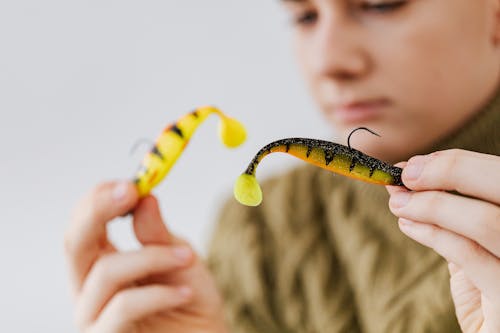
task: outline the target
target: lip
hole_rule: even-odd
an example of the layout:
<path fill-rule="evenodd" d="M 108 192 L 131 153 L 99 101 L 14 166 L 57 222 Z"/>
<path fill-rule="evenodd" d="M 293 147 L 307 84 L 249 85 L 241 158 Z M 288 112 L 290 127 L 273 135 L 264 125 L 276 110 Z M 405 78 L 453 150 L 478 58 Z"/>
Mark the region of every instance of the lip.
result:
<path fill-rule="evenodd" d="M 389 100 L 382 98 L 378 98 L 374 99 L 356 100 L 350 102 L 340 103 L 332 107 L 332 113 L 335 119 L 340 122 L 345 124 L 349 124 L 366 122 L 372 120 L 381 116 L 383 109 L 389 105 Z"/>

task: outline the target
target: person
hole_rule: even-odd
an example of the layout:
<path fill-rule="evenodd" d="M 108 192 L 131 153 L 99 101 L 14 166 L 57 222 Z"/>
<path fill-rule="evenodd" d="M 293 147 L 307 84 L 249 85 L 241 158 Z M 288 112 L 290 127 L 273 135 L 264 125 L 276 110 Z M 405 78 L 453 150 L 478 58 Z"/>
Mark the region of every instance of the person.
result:
<path fill-rule="evenodd" d="M 244 207 L 230 199 L 222 210 L 206 262 L 196 255 L 189 244 L 168 231 L 153 195 L 139 201 L 133 183 L 117 181 L 97 185 L 76 207 L 64 241 L 76 304 L 76 322 L 82 332 L 451 332 L 500 332 L 500 60 L 500 0 L 281 0 L 286 11 L 290 13 L 298 61 L 319 107 L 340 137 L 345 138 L 352 129 L 362 125 L 382 134 L 381 138 L 358 132 L 351 144 L 363 152 L 392 163 L 402 162 L 404 187 L 383 187 L 345 178 L 311 166 L 302 166 L 270 179 L 263 185 L 264 201 L 260 207 Z M 110 243 L 106 235 L 106 223 L 134 208 L 133 229 L 143 248 L 122 254 Z"/>

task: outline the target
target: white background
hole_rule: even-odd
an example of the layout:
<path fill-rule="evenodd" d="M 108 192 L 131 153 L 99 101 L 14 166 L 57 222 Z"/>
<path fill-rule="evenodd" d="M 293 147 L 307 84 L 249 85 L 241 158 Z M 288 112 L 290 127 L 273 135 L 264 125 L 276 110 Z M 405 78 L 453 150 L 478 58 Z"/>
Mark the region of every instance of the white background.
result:
<path fill-rule="evenodd" d="M 223 148 L 216 136 L 217 118 L 211 118 L 198 130 L 185 153 L 166 180 L 155 190 L 170 228 L 190 241 L 203 254 L 221 202 L 231 197 L 232 184 L 260 147 L 272 140 L 289 136 L 329 137 L 329 132 L 311 101 L 296 69 L 292 52 L 289 22 L 277 0 L 184 0 L 180 1 L 80 0 L 0 0 L 0 245 L 0 332 L 74 332 L 62 242 L 72 208 L 77 200 L 96 183 L 108 179 L 131 178 L 145 150 L 131 156 L 128 151 L 139 138 L 154 140 L 163 127 L 199 105 L 214 104 L 246 124 L 250 137 L 242 148 L 232 151 Z M 291 157 L 275 155 L 265 160 L 259 169 L 258 178 L 262 179 L 296 163 Z M 111 227 L 112 239 L 124 248 L 133 248 L 136 244 L 130 233 L 130 221 L 117 221 Z"/>

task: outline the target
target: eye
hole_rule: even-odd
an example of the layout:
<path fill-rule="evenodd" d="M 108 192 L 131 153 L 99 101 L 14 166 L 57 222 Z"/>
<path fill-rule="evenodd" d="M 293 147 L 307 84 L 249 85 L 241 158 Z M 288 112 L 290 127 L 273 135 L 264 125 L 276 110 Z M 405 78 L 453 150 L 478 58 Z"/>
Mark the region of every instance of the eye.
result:
<path fill-rule="evenodd" d="M 311 25 L 317 21 L 318 17 L 318 13 L 312 10 L 310 10 L 299 14 L 294 17 L 293 20 L 294 25 L 303 26 Z"/>
<path fill-rule="evenodd" d="M 372 2 L 365 2 L 361 4 L 361 9 L 368 12 L 381 13 L 385 13 L 389 12 L 394 11 L 406 5 L 407 1 L 408 0 L 398 0 L 400 1 Z"/>

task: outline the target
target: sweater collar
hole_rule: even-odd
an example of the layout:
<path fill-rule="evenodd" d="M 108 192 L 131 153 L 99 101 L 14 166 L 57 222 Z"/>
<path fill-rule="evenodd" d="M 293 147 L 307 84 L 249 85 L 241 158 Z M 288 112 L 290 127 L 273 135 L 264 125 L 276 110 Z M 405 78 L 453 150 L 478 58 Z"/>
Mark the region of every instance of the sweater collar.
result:
<path fill-rule="evenodd" d="M 456 148 L 496 155 L 500 155 L 500 88 L 494 97 L 481 111 L 477 113 L 461 127 L 426 151 L 421 152 L 424 154 L 435 151 Z"/>

